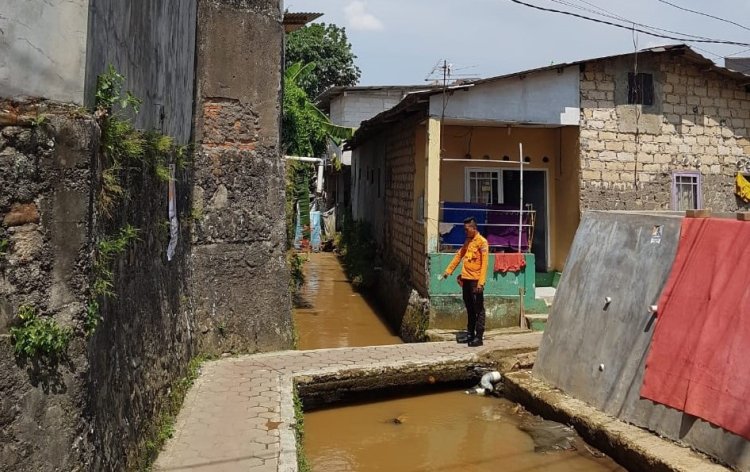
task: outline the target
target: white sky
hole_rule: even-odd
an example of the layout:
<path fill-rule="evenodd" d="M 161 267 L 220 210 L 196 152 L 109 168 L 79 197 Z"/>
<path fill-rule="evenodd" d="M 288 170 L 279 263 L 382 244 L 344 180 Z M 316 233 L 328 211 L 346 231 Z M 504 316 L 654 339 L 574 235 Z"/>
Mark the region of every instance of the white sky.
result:
<path fill-rule="evenodd" d="M 504 0 L 285 0 L 285 7 L 290 11 L 308 11 L 325 13 L 318 21 L 345 27 L 362 72 L 360 85 L 422 84 L 437 62 L 444 58 L 452 63 L 456 74 L 466 74 L 472 77 L 486 77 L 564 62 L 633 51 L 633 36 L 632 32 L 567 16 L 535 10 Z M 750 30 L 679 10 L 654 0 L 556 0 L 592 9 L 597 6 L 635 22 L 684 33 L 750 44 Z M 728 19 L 750 28 L 750 0 L 668 0 L 675 4 Z M 691 43 L 696 46 L 720 56 L 736 53 L 750 47 Z M 571 11 L 588 16 L 594 15 L 551 0 L 523 0 L 544 7 Z M 637 34 L 638 48 L 681 42 Z M 698 52 L 722 65 L 724 61 L 704 51 Z M 750 56 L 750 50 L 738 56 Z"/>

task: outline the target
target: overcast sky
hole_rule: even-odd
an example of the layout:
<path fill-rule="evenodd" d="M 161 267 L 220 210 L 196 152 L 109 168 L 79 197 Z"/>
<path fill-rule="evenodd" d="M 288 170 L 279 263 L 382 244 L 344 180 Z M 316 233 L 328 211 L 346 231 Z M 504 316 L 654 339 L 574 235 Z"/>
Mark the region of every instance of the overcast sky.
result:
<path fill-rule="evenodd" d="M 317 21 L 344 26 L 362 71 L 360 85 L 421 84 L 440 60 L 445 59 L 452 63 L 456 75 L 487 77 L 537 67 L 595 57 L 633 51 L 633 32 L 558 14 L 539 11 L 504 0 L 285 0 L 285 7 L 290 11 L 320 12 L 325 15 Z M 673 4 L 711 14 L 742 24 L 746 29 L 680 10 L 656 0 L 522 0 L 526 3 L 593 16 L 591 12 L 575 9 L 572 5 L 594 10 L 597 6 L 631 21 L 682 33 L 750 44 L 750 0 L 668 0 Z M 737 53 L 750 47 L 691 43 L 704 51 L 697 51 L 722 65 L 724 61 L 717 57 Z M 637 34 L 636 39 L 639 48 L 681 42 Z M 745 51 L 741 56 L 750 56 L 750 51 Z"/>

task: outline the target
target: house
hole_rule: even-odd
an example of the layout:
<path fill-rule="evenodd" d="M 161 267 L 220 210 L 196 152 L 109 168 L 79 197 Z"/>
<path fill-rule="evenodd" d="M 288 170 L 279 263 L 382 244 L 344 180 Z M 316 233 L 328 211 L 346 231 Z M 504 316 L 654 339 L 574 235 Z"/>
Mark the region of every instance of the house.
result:
<path fill-rule="evenodd" d="M 748 206 L 734 194 L 737 173 L 749 172 L 750 76 L 718 66 L 683 44 L 540 68 L 449 87 L 411 93 L 396 106 L 363 123 L 348 145 L 352 151 L 352 217 L 371 222 L 388 268 L 406 289 L 415 291 L 428 306 L 423 324 L 434 327 L 461 327 L 463 318 L 458 286 L 435 278 L 443 271 L 460 241 L 460 215 L 475 214 L 483 221 L 482 233 L 496 236 L 491 252 L 524 251 L 527 265 L 518 272 L 492 274 L 485 289 L 490 327 L 519 325 L 519 312 L 544 311 L 535 298 L 535 272 L 562 271 L 583 210 L 684 210 L 707 207 L 717 211 L 734 211 Z M 521 208 L 521 160 L 523 164 L 523 204 Z M 512 228 L 519 217 L 525 226 Z"/>
<path fill-rule="evenodd" d="M 331 122 L 337 125 L 352 128 L 358 128 L 362 122 L 368 120 L 386 110 L 393 108 L 409 93 L 427 90 L 436 88 L 429 85 L 394 85 L 390 86 L 338 86 L 330 88 L 316 98 L 316 105 L 329 116 Z M 330 142 L 328 156 L 338 160 L 339 165 L 335 166 L 331 165 L 327 167 L 324 180 L 327 208 L 336 207 L 338 216 L 343 213 L 351 200 L 351 177 L 350 173 L 351 159 L 351 151 L 345 151 Z M 337 217 L 339 223 L 342 219 Z"/>

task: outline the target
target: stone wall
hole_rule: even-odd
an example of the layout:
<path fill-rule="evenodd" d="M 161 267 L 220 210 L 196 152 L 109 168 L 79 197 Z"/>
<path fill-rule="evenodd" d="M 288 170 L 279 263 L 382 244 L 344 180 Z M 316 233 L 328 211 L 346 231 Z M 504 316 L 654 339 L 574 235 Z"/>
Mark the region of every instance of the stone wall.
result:
<path fill-rule="evenodd" d="M 139 450 L 153 421 L 158 418 L 173 382 L 182 375 L 194 351 L 188 282 L 190 238 L 187 216 L 190 210 L 188 176 L 185 172 L 178 173 L 178 211 L 183 224 L 174 259 L 167 261 L 167 183 L 157 177 L 150 162 L 129 161 L 119 176 L 123 194 L 107 216 L 97 210 L 104 161 L 99 152 L 100 129 L 95 119 L 74 107 L 40 102 L 5 103 L 0 108 L 17 110 L 22 116 L 45 116 L 44 120 L 19 119 L 19 126 L 0 126 L 0 240 L 8 243 L 0 258 L 0 423 L 0 469 L 34 471 L 61 470 L 135 470 Z M 49 318 L 73 333 L 66 353 L 58 361 L 44 356 L 27 357 L 14 355 L 11 328 L 22 325 L 17 316 L 21 305 L 32 305 L 40 316 Z M 112 296 L 97 298 L 101 320 L 91 335 L 85 331 L 86 310 L 94 299 L 91 290 L 98 244 L 116 233 L 128 223 L 138 229 L 138 239 L 113 261 Z"/>
<path fill-rule="evenodd" d="M 292 344 L 291 302 L 289 292 L 289 273 L 285 260 L 285 167 L 280 151 L 280 105 L 283 33 L 281 2 L 277 0 L 204 0 L 198 5 L 197 92 L 195 127 L 196 154 L 195 162 L 194 213 L 199 216 L 193 235 L 193 289 L 201 350 L 214 353 L 265 351 L 289 348 Z"/>
<path fill-rule="evenodd" d="M 91 244 L 90 186 L 92 181 L 91 162 L 98 146 L 98 127 L 90 117 L 72 117 L 72 108 L 48 104 L 12 103 L 0 100 L 0 108 L 34 116 L 41 112 L 49 114 L 44 124 L 35 127 L 21 120 L 20 126 L 0 126 L 0 242 L 4 248 L 0 252 L 0 425 L 0 469 L 33 471 L 60 470 L 81 470 L 78 455 L 85 453 L 87 429 L 80 414 L 85 408 L 85 386 L 82 377 L 86 367 L 86 343 L 79 334 L 86 307 Z M 10 333 L 11 327 L 20 325 L 16 315 L 21 305 L 33 305 L 39 315 L 49 317 L 60 325 L 76 332 L 65 359 L 57 365 L 19 357 L 14 356 Z"/>
<path fill-rule="evenodd" d="M 733 211 L 748 207 L 734 196 L 734 181 L 738 160 L 750 152 L 748 129 L 750 125 L 750 97 L 742 83 L 718 73 L 706 71 L 704 66 L 677 55 L 665 53 L 648 53 L 586 63 L 581 75 L 581 208 L 607 210 L 672 210 L 672 173 L 678 171 L 699 171 L 702 179 L 703 207 L 719 211 Z M 655 98 L 653 106 L 627 105 L 628 74 L 637 68 L 637 72 L 653 74 Z"/>

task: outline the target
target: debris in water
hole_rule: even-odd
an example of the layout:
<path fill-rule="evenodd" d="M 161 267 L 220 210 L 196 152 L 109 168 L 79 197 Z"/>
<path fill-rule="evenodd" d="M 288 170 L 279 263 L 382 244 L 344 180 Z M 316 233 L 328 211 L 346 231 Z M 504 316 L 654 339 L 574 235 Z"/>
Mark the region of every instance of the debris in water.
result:
<path fill-rule="evenodd" d="M 407 419 L 406 415 L 399 415 L 387 421 L 387 422 L 398 425 L 403 424 L 406 420 Z"/>
<path fill-rule="evenodd" d="M 528 416 L 522 420 L 518 427 L 522 431 L 530 435 L 534 442 L 535 446 L 535 452 L 547 452 L 557 450 L 574 450 L 575 433 L 573 429 L 557 422 L 545 420 L 539 417 L 533 416 Z"/>

